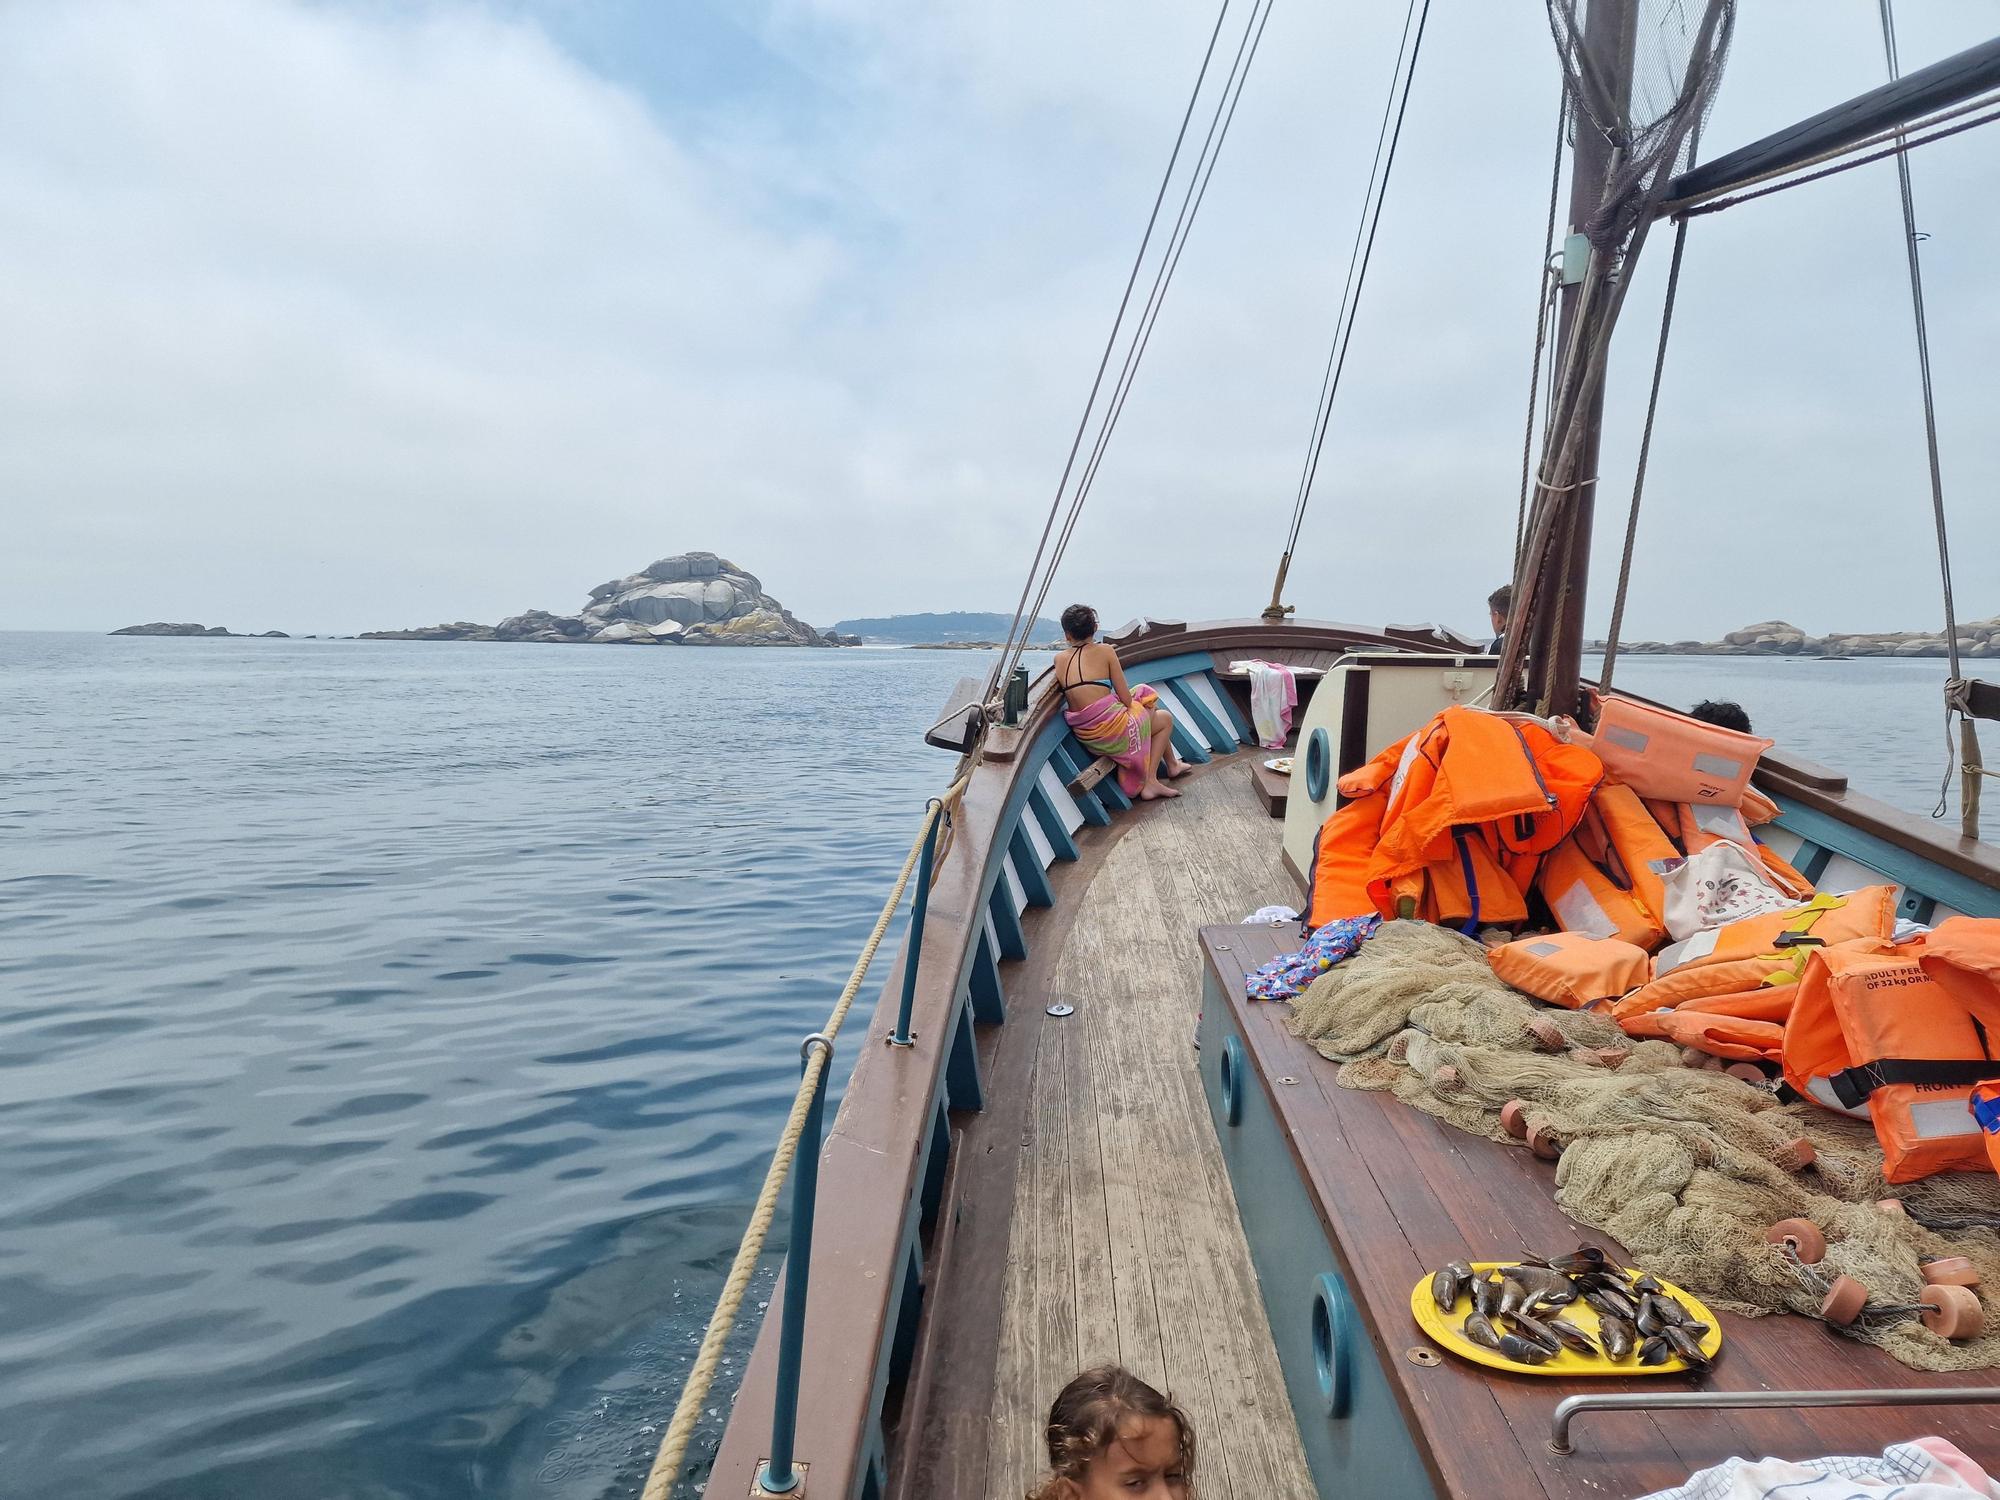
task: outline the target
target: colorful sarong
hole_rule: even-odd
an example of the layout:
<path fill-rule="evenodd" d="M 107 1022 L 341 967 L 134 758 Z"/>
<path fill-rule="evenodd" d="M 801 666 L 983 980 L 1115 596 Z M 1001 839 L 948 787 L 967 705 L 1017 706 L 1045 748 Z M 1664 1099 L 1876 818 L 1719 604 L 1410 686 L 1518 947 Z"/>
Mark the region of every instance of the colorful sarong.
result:
<path fill-rule="evenodd" d="M 1065 711 L 1064 718 L 1085 749 L 1098 756 L 1107 756 L 1117 763 L 1119 784 L 1127 796 L 1134 796 L 1146 782 L 1148 761 L 1153 752 L 1151 744 L 1151 712 L 1160 705 L 1158 696 L 1149 686 L 1132 687 L 1132 706 L 1128 708 L 1111 692 L 1081 709 Z"/>
<path fill-rule="evenodd" d="M 1313 930 L 1301 951 L 1276 958 L 1246 977 L 1246 997 L 1255 1000 L 1292 1000 L 1315 979 L 1358 950 L 1380 925 L 1380 915 L 1372 915 L 1332 920 Z"/>

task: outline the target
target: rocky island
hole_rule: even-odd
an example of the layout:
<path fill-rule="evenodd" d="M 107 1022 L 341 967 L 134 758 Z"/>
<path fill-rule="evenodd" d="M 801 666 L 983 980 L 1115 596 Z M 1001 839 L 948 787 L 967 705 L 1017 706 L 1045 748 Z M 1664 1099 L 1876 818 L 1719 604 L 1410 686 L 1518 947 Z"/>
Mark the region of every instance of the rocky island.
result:
<path fill-rule="evenodd" d="M 1943 658 L 1948 654 L 1942 632 L 1879 632 L 1833 633 L 1817 637 L 1787 622 L 1773 619 L 1727 633 L 1720 642 L 1679 641 L 1670 643 L 1648 641 L 1621 643 L 1620 653 L 1670 655 L 1780 655 L 1785 656 Z M 1957 642 L 1960 658 L 2000 658 L 2000 616 L 1983 620 L 1959 622 Z"/>
<path fill-rule="evenodd" d="M 576 615 L 558 615 L 535 608 L 490 626 L 465 621 L 404 630 L 366 632 L 359 638 L 371 640 L 429 640 L 552 643 L 821 646 L 860 644 L 858 638 L 819 631 L 799 620 L 765 592 L 757 577 L 710 552 L 692 552 L 659 559 L 641 571 L 596 586 Z"/>
<path fill-rule="evenodd" d="M 256 636 L 242 636 L 222 626 L 205 627 L 197 623 L 154 622 L 147 624 L 129 626 L 109 632 L 115 636 L 153 636 L 231 638 L 263 638 L 290 639 L 287 633 L 275 630 L 264 632 Z"/>

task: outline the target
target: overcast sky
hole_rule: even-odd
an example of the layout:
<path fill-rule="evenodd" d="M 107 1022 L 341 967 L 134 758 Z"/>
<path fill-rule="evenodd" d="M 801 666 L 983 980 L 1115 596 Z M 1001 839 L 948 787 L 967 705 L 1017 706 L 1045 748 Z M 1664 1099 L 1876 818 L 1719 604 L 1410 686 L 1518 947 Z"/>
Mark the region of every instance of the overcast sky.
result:
<path fill-rule="evenodd" d="M 1012 605 L 1215 10 L 1154 0 L 946 5 L 914 0 L 518 0 L 496 3 L 12 0 L 0 10 L 0 627 L 104 629 L 154 619 L 339 632 L 579 607 L 589 587 L 673 551 L 720 551 L 806 619 Z M 1941 618 L 1893 167 L 1886 163 L 1694 223 L 1654 453 L 1627 635 L 1700 637 L 1777 615 L 1814 630 L 1932 626 Z M 1437 0 L 1352 357 L 1288 597 L 1308 616 L 1477 626 L 1485 592 L 1507 574 L 1558 76 L 1540 3 Z M 1279 0 L 1223 161 L 1053 602 L 1193 618 L 1252 613 L 1264 603 L 1293 494 L 1402 7 Z M 1929 147 L 1914 158 L 1962 616 L 2000 613 L 2000 126 Z M 1748 0 L 1704 149 L 1714 155 L 1884 79 L 1872 0 Z M 1657 238 L 1640 270 L 1614 368 L 1594 603 L 1606 617 L 1669 246 Z M 2000 32 L 2000 0 L 1906 0 L 1898 12 L 1906 70 Z"/>

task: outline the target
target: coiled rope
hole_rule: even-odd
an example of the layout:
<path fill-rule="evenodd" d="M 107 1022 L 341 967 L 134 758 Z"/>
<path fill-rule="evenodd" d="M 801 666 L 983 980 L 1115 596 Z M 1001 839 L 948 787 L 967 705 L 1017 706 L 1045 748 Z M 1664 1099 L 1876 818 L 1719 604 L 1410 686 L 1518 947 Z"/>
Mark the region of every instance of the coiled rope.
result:
<path fill-rule="evenodd" d="M 779 1193 L 792 1165 L 808 1113 L 832 1048 L 814 1046 L 809 1053 L 792 1106 L 746 1228 L 696 1356 L 641 1493 L 641 1500 L 667 1500 L 714 1378 L 726 1342 L 746 1294 L 775 1215 Z M 847 981 L 820 1032 L 830 1043 L 837 1035 L 899 905 L 932 823 L 955 808 L 972 776 L 968 770 L 927 809 L 904 864 Z"/>

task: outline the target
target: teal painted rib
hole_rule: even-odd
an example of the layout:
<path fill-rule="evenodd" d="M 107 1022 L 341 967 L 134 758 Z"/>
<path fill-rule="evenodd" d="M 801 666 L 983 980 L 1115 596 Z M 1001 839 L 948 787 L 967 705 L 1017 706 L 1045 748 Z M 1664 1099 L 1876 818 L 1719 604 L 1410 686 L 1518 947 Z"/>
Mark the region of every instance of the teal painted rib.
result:
<path fill-rule="evenodd" d="M 1037 784 L 1030 792 L 1030 807 L 1050 844 L 1056 859 L 1074 862 L 1079 856 L 1073 838 L 1045 788 Z"/>
<path fill-rule="evenodd" d="M 983 923 L 977 938 L 967 988 L 968 1002 L 977 1021 L 988 1024 L 999 1024 L 1005 1021 L 1005 990 Z"/>
<path fill-rule="evenodd" d="M 954 1026 L 946 1068 L 946 1086 L 951 1110 L 983 1111 L 983 1086 L 980 1074 L 972 1016 L 967 1009 L 961 1008 Z"/>
<path fill-rule="evenodd" d="M 1072 737 L 1065 737 L 1054 746 L 1049 757 L 1067 788 L 1091 761 L 1079 758 L 1084 754 Z M 1096 788 L 1072 794 L 1080 811 L 1093 826 L 1107 826 L 1111 821 L 1110 812 L 1121 809 L 1120 804 L 1109 803 L 1109 797 L 1100 797 Z M 1115 785 L 1110 791 L 1116 795 Z"/>
<path fill-rule="evenodd" d="M 1238 741 L 1190 684 L 1193 679 L 1204 674 L 1190 674 L 1174 681 L 1171 685 L 1177 700 L 1186 710 L 1186 716 L 1193 721 L 1192 727 L 1199 730 L 1210 750 L 1219 755 L 1232 754 L 1238 747 Z"/>
<path fill-rule="evenodd" d="M 1203 674 L 1227 713 L 1240 745 L 1254 745 L 1256 741 L 1254 728 L 1237 707 L 1231 695 L 1211 668 Z"/>
<path fill-rule="evenodd" d="M 992 920 L 1001 958 L 1011 960 L 1026 960 L 1028 951 L 1019 917 L 1014 908 L 1005 881 L 997 879 L 987 899 L 987 910 Z"/>
<path fill-rule="evenodd" d="M 1054 895 L 1037 853 L 1023 823 L 1017 821 L 1007 846 L 1011 859 L 1013 872 L 1020 885 L 1026 900 L 1030 905 L 1045 908 L 1054 905 Z"/>
<path fill-rule="evenodd" d="M 1213 657 L 1205 652 L 1190 652 L 1150 661 L 1125 669 L 1128 683 L 1154 683 L 1212 669 Z"/>
<path fill-rule="evenodd" d="M 1200 764 L 1210 763 L 1212 757 L 1207 747 L 1196 739 L 1183 714 L 1174 714 L 1171 736 L 1174 747 L 1183 759 Z"/>
<path fill-rule="evenodd" d="M 2000 890 L 1938 866 L 1922 856 L 1789 799 L 1779 797 L 1780 824 L 1821 849 L 1856 860 L 1886 879 L 1950 908 L 1974 916 L 2000 916 Z"/>

